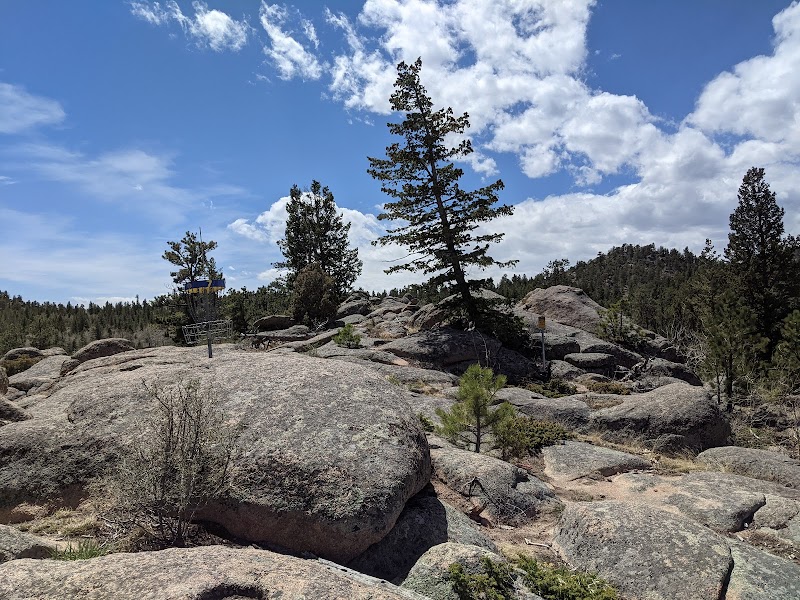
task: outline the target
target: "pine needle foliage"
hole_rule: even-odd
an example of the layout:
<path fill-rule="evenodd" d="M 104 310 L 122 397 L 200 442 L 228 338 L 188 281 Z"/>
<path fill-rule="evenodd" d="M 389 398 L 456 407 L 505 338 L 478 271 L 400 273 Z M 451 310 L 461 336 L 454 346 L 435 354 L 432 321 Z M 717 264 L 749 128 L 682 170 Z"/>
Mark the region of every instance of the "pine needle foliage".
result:
<path fill-rule="evenodd" d="M 406 247 L 409 251 L 405 261 L 390 267 L 386 272 L 412 271 L 432 275 L 431 284 L 452 283 L 472 322 L 478 324 L 480 320 L 479 309 L 471 293 L 479 287 L 480 282 L 467 280 L 467 270 L 471 267 L 483 269 L 493 265 L 504 267 L 513 265 L 516 261 L 498 262 L 487 254 L 489 245 L 503 238 L 503 233 L 473 234 L 479 224 L 512 214 L 513 208 L 506 205 L 494 206 L 504 185 L 501 180 L 473 191 L 467 191 L 458 185 L 464 171 L 455 166 L 453 161 L 463 159 L 473 152 L 471 141 L 464 135 L 469 126 L 469 115 L 456 116 L 451 107 L 434 110 L 433 102 L 420 80 L 421 58 L 412 64 L 400 63 L 397 68 L 398 75 L 390 101 L 392 109 L 404 115 L 402 122 L 388 124 L 389 132 L 402 138 L 402 142 L 394 143 L 386 148 L 386 158 L 369 158 L 369 174 L 382 183 L 381 190 L 392 198 L 377 218 L 392 221 L 392 228 L 374 243 L 381 245 L 394 244 Z"/>
<path fill-rule="evenodd" d="M 767 361 L 781 338 L 781 323 L 797 304 L 800 291 L 800 263 L 797 259 L 798 240 L 791 236 L 784 236 L 784 210 L 776 203 L 776 195 L 765 180 L 765 169 L 753 167 L 747 171 L 738 192 L 738 205 L 730 217 L 729 242 L 724 254 L 731 267 L 735 291 L 754 315 L 755 334 L 768 340 L 761 357 Z"/>
<path fill-rule="evenodd" d="M 473 363 L 461 377 L 459 385 L 458 401 L 448 412 L 438 408 L 436 412 L 443 424 L 437 429 L 438 433 L 459 447 L 472 449 L 479 453 L 483 444 L 492 433 L 492 429 L 505 420 L 515 417 L 515 409 L 505 401 L 497 407 L 493 406 L 497 392 L 505 386 L 506 379 L 504 375 L 495 376 L 492 370 Z"/>
<path fill-rule="evenodd" d="M 336 298 L 340 299 L 350 288 L 361 272 L 362 262 L 358 257 L 358 249 L 349 247 L 348 236 L 351 224 L 345 223 L 336 206 L 333 194 L 327 186 L 323 187 L 319 181 L 313 180 L 310 187 L 303 192 L 296 184 L 290 189 L 290 199 L 287 205 L 287 219 L 284 238 L 277 243 L 286 260 L 274 264 L 275 267 L 288 269 L 287 283 L 292 289 L 298 275 L 306 268 L 316 263 L 334 281 Z"/>

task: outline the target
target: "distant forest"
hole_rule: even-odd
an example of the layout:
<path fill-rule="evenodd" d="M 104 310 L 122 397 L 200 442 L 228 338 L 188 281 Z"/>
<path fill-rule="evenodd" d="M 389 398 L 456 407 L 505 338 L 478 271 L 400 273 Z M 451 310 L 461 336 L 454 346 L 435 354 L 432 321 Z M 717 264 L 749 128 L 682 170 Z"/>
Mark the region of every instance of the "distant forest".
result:
<path fill-rule="evenodd" d="M 680 327 L 692 326 L 692 312 L 687 310 L 691 281 L 697 270 L 698 257 L 687 249 L 681 252 L 653 246 L 624 245 L 599 254 L 596 258 L 570 266 L 567 260 L 552 261 L 543 272 L 535 276 L 521 275 L 503 276 L 499 282 L 485 281 L 483 285 L 516 303 L 534 288 L 563 284 L 582 288 L 600 304 L 607 307 L 623 301 L 628 315 L 638 324 L 673 339 Z M 80 305 L 34 302 L 0 291 L 0 355 L 12 348 L 30 345 L 41 348 L 57 346 L 71 352 L 93 340 L 111 337 L 126 337 L 139 347 L 173 344 L 181 340 L 179 326 L 186 320 L 180 296 L 165 295 L 150 301 Z M 232 319 L 235 331 L 247 332 L 255 320 L 268 314 L 282 313 L 289 310 L 290 293 L 280 280 L 254 290 L 229 290 L 220 300 L 220 318 Z M 380 296 L 412 294 L 425 302 L 435 301 L 447 295 L 446 290 L 423 285 L 413 285 L 404 288 L 381 292 Z"/>

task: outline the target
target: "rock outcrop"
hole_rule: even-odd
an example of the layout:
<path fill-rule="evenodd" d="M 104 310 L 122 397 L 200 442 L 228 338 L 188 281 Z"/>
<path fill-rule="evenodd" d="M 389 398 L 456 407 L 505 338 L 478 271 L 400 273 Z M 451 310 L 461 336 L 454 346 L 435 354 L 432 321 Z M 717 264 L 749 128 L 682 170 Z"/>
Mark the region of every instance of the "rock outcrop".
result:
<path fill-rule="evenodd" d="M 712 448 L 701 453 L 697 457 L 699 461 L 711 467 L 757 479 L 774 482 L 800 491 L 800 462 L 787 456 L 766 450 L 729 446 Z"/>
<path fill-rule="evenodd" d="M 131 444 L 154 403 L 142 384 L 169 385 L 194 379 L 217 388 L 224 412 L 241 431 L 234 467 L 245 483 L 234 496 L 207 506 L 200 516 L 220 525 L 241 539 L 267 543 L 346 562 L 380 539 L 391 529 L 408 499 L 427 484 L 431 472 L 427 442 L 404 389 L 391 384 L 380 374 L 355 364 L 304 357 L 234 352 L 221 347 L 210 362 L 202 349 L 162 348 L 127 352 L 86 362 L 43 394 L 28 410 L 31 419 L 0 427 L 0 501 L 5 509 L 25 500 L 39 502 L 78 495 L 91 480 L 107 475 Z"/>
<path fill-rule="evenodd" d="M 53 543 L 41 537 L 20 531 L 12 527 L 4 525 L 0 525 L 0 563 L 18 559 L 26 558 L 39 559 L 50 557 L 55 547 Z M 1 593 L 0 597 L 5 597 Z"/>
<path fill-rule="evenodd" d="M 394 527 L 384 539 L 369 548 L 360 556 L 350 562 L 348 566 L 360 572 L 397 583 L 402 581 L 420 557 L 432 547 L 446 542 L 450 542 L 480 547 L 493 552 L 499 551 L 494 543 L 482 533 L 474 523 L 462 513 L 434 496 L 427 495 L 423 492 L 409 501 Z"/>
<path fill-rule="evenodd" d="M 564 324 L 592 332 L 596 330 L 601 318 L 604 309 L 579 288 L 562 285 L 558 285 L 547 288 L 538 288 L 530 292 L 517 304 L 517 308 L 537 314 Z"/>
<path fill-rule="evenodd" d="M 382 581 L 319 561 L 302 559 L 261 550 L 208 546 L 195 548 L 177 548 L 154 552 L 112 554 L 91 560 L 71 561 L 38 560 L 26 559 L 0 564 L 0 597 L 9 600 L 47 599 L 52 600 L 106 600 L 200 600 L 262 598 L 346 598 L 356 600 L 424 600 L 424 597 Z"/>
<path fill-rule="evenodd" d="M 549 487 L 523 470 L 509 463 L 490 456 L 456 448 L 438 438 L 431 442 L 431 456 L 435 476 L 450 488 L 458 492 L 473 504 L 475 516 L 483 515 L 494 524 L 522 524 L 528 522 L 544 512 L 560 511 L 561 503 Z"/>
<path fill-rule="evenodd" d="M 665 450 L 678 451 L 682 448 L 698 452 L 708 448 L 726 445 L 730 438 L 730 425 L 712 396 L 704 389 L 684 383 L 674 383 L 643 394 L 625 396 L 621 404 L 593 412 L 590 421 L 590 428 L 604 432 L 609 437 L 621 436 L 630 438 L 638 438 L 651 447 L 660 445 Z"/>
<path fill-rule="evenodd" d="M 556 544 L 566 559 L 572 564 L 579 564 L 585 569 L 596 572 L 615 586 L 626 599 L 635 600 L 717 600 L 721 599 L 733 565 L 730 550 L 724 539 L 695 522 L 648 506 L 624 502 L 603 501 L 568 505 L 563 513 L 555 539 Z"/>
<path fill-rule="evenodd" d="M 582 442 L 567 441 L 562 444 L 545 447 L 542 452 L 545 463 L 545 474 L 553 478 L 565 478 L 569 480 L 584 478 L 598 479 L 634 470 L 646 470 L 652 467 L 651 463 L 641 457 L 611 449 L 595 446 Z"/>

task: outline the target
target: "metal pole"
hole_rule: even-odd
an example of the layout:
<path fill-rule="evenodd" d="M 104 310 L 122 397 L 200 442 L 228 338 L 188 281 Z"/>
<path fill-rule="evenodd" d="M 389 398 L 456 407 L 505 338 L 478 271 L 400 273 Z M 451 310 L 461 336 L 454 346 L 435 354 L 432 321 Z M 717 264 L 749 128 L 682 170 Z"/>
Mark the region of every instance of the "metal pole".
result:
<path fill-rule="evenodd" d="M 208 350 L 208 356 L 210 360 L 212 357 L 212 340 L 210 330 L 210 324 L 207 320 L 206 325 L 207 342 Z"/>
<path fill-rule="evenodd" d="M 543 328 L 541 331 L 541 340 L 542 362 L 542 368 L 544 369 L 546 368 L 545 349 L 545 338 L 544 340 L 545 332 Z"/>

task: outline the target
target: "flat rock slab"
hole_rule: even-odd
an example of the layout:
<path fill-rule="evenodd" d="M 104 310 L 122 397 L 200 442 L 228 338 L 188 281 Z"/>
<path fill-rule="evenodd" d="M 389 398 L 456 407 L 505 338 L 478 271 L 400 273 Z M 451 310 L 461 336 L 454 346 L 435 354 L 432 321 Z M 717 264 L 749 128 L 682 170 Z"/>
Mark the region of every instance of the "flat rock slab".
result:
<path fill-rule="evenodd" d="M 793 562 L 762 551 L 745 544 L 732 541 L 730 547 L 734 562 L 734 566 L 725 600 L 787 600 L 800 598 L 800 565 Z"/>
<path fill-rule="evenodd" d="M 687 366 L 683 364 L 674 362 L 661 358 L 655 358 L 648 361 L 641 373 L 643 375 L 662 377 L 669 377 L 681 380 L 695 386 L 701 386 L 703 381 Z"/>
<path fill-rule="evenodd" d="M 637 438 L 652 446 L 658 444 L 660 439 L 668 435 L 671 439 L 671 447 L 676 450 L 681 448 L 699 452 L 708 448 L 728 444 L 730 437 L 730 425 L 714 399 L 705 389 L 684 383 L 673 383 L 643 394 L 625 395 L 622 404 L 596 411 L 591 415 L 590 427 L 611 438 Z"/>
<path fill-rule="evenodd" d="M 646 470 L 652 467 L 650 461 L 631 454 L 582 442 L 567 441 L 562 444 L 545 447 L 542 452 L 545 463 L 545 474 L 553 478 L 572 480 L 582 478 L 599 479 L 634 470 Z"/>
<path fill-rule="evenodd" d="M 0 508 L 11 508 L 24 501 L 37 503 L 79 493 L 92 481 L 113 472 L 156 404 L 141 382 L 168 386 L 192 380 L 215 387 L 230 424 L 241 429 L 233 467 L 242 482 L 231 497 L 207 505 L 198 516 L 218 524 L 241 539 L 272 544 L 346 563 L 383 537 L 391 529 L 408 499 L 428 483 L 430 475 L 428 444 L 418 419 L 409 406 L 407 390 L 389 383 L 379 372 L 354 364 L 293 355 L 285 356 L 240 351 L 222 346 L 209 361 L 203 348 L 162 348 L 128 352 L 84 362 L 27 409 L 32 418 L 0 427 Z"/>
<path fill-rule="evenodd" d="M 113 554 L 89 560 L 71 561 L 37 560 L 26 559 L 0 564 L 0 597 L 9 600 L 75 600 L 198 600 L 264 598 L 343 598 L 363 600 L 424 600 L 422 596 L 381 581 L 314 560 L 306 560 L 255 549 L 232 549 L 219 546 L 209 546 L 127 554 Z"/>
<path fill-rule="evenodd" d="M 697 460 L 715 469 L 734 473 L 757 479 L 774 482 L 784 486 L 800 490 L 800 462 L 784 455 L 772 451 L 732 446 L 725 446 L 706 450 L 698 455 Z"/>
<path fill-rule="evenodd" d="M 55 546 L 50 542 L 41 537 L 20 531 L 12 527 L 4 525 L 0 525 L 0 563 L 17 559 L 28 558 L 36 559 L 49 558 Z"/>
<path fill-rule="evenodd" d="M 357 363 L 384 375 L 386 379 L 398 385 L 407 386 L 416 386 L 414 385 L 448 388 L 458 383 L 458 377 L 453 374 L 431 369 L 426 369 L 415 367 L 371 362 L 347 356 L 338 356 L 331 359 Z"/>
<path fill-rule="evenodd" d="M 679 477 L 664 477 L 659 475 L 638 473 L 622 475 L 615 479 L 615 485 L 627 490 L 629 496 L 641 502 L 645 502 L 682 515 L 716 531 L 723 532 L 735 532 L 743 530 L 753 519 L 756 512 L 766 504 L 765 495 L 758 491 L 744 488 L 713 473 L 692 473 Z"/>
<path fill-rule="evenodd" d="M 495 523 L 519 524 L 527 522 L 543 512 L 550 512 L 560 509 L 561 503 L 550 488 L 540 481 L 514 465 L 490 456 L 456 448 L 445 442 L 432 438 L 431 447 L 431 458 L 435 475 L 451 489 L 470 499 L 476 507 L 476 514 L 484 510 Z"/>
<path fill-rule="evenodd" d="M 616 365 L 616 359 L 613 355 L 604 353 L 594 352 L 592 353 L 578 353 L 568 354 L 564 356 L 563 360 L 571 364 L 576 367 L 586 371 L 599 372 L 604 374 L 613 370 Z"/>
<path fill-rule="evenodd" d="M 361 555 L 348 564 L 349 567 L 366 574 L 397 583 L 401 582 L 407 575 L 418 559 L 431 548 L 439 544 L 450 542 L 482 548 L 486 551 L 499 552 L 495 544 L 478 529 L 477 525 L 462 513 L 434 496 L 423 496 L 424 492 L 410 500 L 394 527 L 384 539 L 369 548 Z"/>
<path fill-rule="evenodd" d="M 623 597 L 629 600 L 719 600 L 733 565 L 729 548 L 724 538 L 692 521 L 649 506 L 624 502 L 604 501 L 598 502 L 568 504 L 562 516 L 554 541 L 556 546 L 569 563 L 597 573 L 617 588 Z"/>

